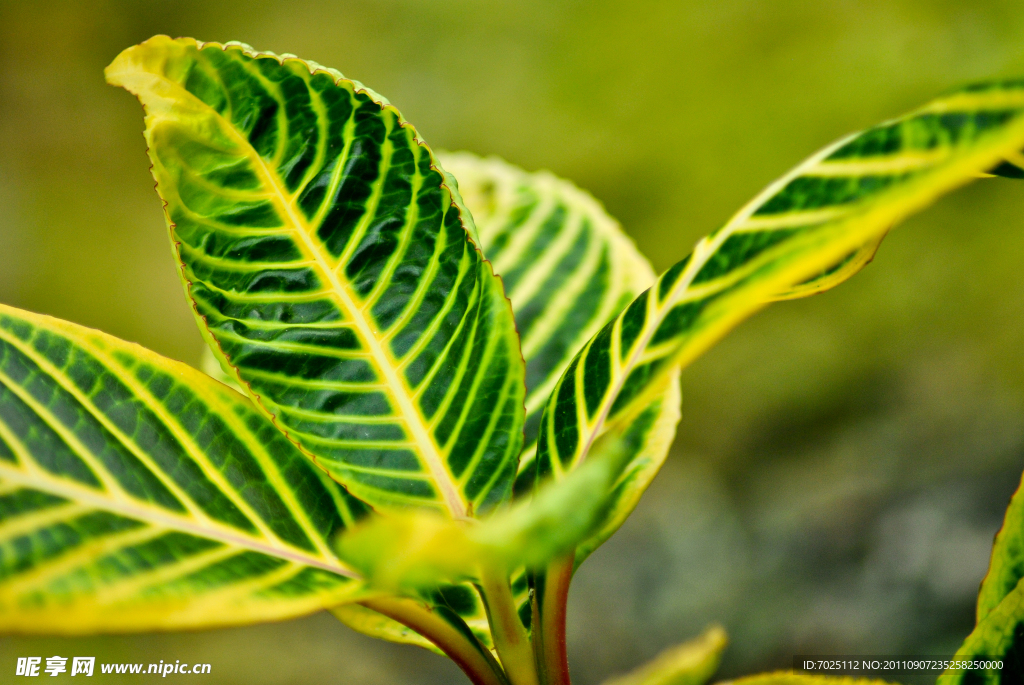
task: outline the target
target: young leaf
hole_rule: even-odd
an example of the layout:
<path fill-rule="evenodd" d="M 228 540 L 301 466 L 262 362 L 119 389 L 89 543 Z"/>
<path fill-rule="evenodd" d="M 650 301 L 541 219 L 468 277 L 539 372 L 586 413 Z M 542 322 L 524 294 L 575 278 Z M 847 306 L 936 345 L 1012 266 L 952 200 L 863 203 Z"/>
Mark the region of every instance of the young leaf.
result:
<path fill-rule="evenodd" d="M 703 632 L 699 637 L 663 651 L 653 660 L 629 673 L 606 681 L 603 685 L 702 685 L 710 679 L 717 669 L 723 652 L 728 643 L 728 639 L 724 630 L 718 626 L 712 626 Z"/>
<path fill-rule="evenodd" d="M 563 480 L 546 484 L 537 490 L 532 499 L 513 504 L 484 519 L 453 520 L 430 511 L 416 510 L 370 517 L 340 537 L 338 545 L 341 558 L 359 571 L 374 590 L 397 593 L 434 588 L 441 584 L 480 580 L 484 571 L 492 570 L 505 579 L 519 567 L 542 568 L 554 559 L 570 551 L 594 533 L 609 505 L 606 495 L 634 454 L 620 435 L 608 433 L 591 459 Z"/>
<path fill-rule="evenodd" d="M 983 662 L 974 664 L 969 668 L 951 667 L 938 678 L 937 685 L 1015 685 L 1024 682 L 1024 583 L 1018 583 L 1016 587 L 980 621 L 954 656 L 954 661 Z M 1002 668 L 989 668 L 992 661 L 1002 662 Z"/>
<path fill-rule="evenodd" d="M 977 622 L 981 621 L 1012 592 L 1024 576 L 1024 480 L 1012 497 L 1006 512 L 1003 524 L 996 536 L 992 550 L 989 569 L 982 583 L 977 600 Z"/>
<path fill-rule="evenodd" d="M 525 440 L 516 492 L 529 492 L 536 442 L 544 401 L 578 349 L 608 321 L 655 280 L 654 270 L 619 225 L 590 194 L 547 172 L 529 173 L 496 157 L 482 158 L 466 152 L 438 153 L 444 168 L 453 174 L 478 227 L 483 252 L 501 278 L 512 305 L 526 363 L 526 409 Z"/>
<path fill-rule="evenodd" d="M 207 627 L 287 618 L 356 599 L 363 582 L 332 552 L 331 539 L 368 510 L 312 464 L 241 395 L 185 365 L 91 329 L 0 305 L 0 632 L 66 633 Z"/>
<path fill-rule="evenodd" d="M 1024 146 L 1024 82 L 1000 82 L 974 86 L 946 95 L 903 117 L 843 139 L 817 153 L 762 192 L 721 229 L 698 242 L 692 254 L 662 275 L 655 284 L 588 342 L 565 371 L 546 403 L 538 441 L 538 475 L 558 477 L 575 466 L 605 430 L 635 418 L 662 389 L 663 377 L 696 357 L 736 324 L 773 299 L 841 264 L 846 258 L 877 242 L 894 223 L 989 169 Z"/>
<path fill-rule="evenodd" d="M 136 94 L 146 109 L 146 141 L 186 288 L 208 342 L 261 409 L 294 441 L 354 494 L 378 508 L 428 506 L 459 518 L 488 508 L 508 498 L 522 440 L 524 369 L 510 307 L 497 277 L 467 236 L 473 222 L 414 128 L 382 97 L 335 71 L 296 58 L 256 52 L 242 44 L 215 44 L 157 36 L 120 54 L 106 70 L 107 80 Z"/>

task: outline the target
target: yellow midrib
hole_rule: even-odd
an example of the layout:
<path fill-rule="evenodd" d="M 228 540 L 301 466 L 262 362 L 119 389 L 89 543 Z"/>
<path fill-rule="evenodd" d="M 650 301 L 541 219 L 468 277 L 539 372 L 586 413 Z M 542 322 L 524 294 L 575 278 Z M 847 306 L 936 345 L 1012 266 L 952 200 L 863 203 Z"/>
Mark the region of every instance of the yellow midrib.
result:
<path fill-rule="evenodd" d="M 467 515 L 467 506 L 445 465 L 440 453 L 412 400 L 412 394 L 399 377 L 397 366 L 380 342 L 375 330 L 327 261 L 322 251 L 312 238 L 312 228 L 295 209 L 275 171 L 270 169 L 244 136 L 219 113 L 206 105 L 176 82 L 158 74 L 153 75 L 179 91 L 182 97 L 200 105 L 223 124 L 221 128 L 234 138 L 254 166 L 263 177 L 263 182 L 273 190 L 272 201 L 291 223 L 307 251 L 317 264 L 322 275 L 329 283 L 336 299 L 352 320 L 369 349 L 379 372 L 383 375 L 390 390 L 389 396 L 395 401 L 424 461 L 452 516 L 459 519 Z M 254 395 L 256 402 L 266 411 L 260 398 Z M 165 114 L 162 119 L 175 121 Z"/>
<path fill-rule="evenodd" d="M 294 549 L 287 549 L 250 538 L 240 531 L 230 531 L 215 525 L 204 525 L 149 506 L 134 504 L 128 501 L 113 500 L 83 486 L 78 486 L 67 480 L 50 477 L 40 469 L 34 468 L 35 474 L 12 467 L 4 462 L 0 462 L 0 476 L 3 480 L 17 483 L 24 487 L 43 491 L 96 509 L 113 513 L 135 520 L 211 540 L 318 568 L 351 578 L 360 578 L 357 574 L 339 564 L 332 564 Z"/>

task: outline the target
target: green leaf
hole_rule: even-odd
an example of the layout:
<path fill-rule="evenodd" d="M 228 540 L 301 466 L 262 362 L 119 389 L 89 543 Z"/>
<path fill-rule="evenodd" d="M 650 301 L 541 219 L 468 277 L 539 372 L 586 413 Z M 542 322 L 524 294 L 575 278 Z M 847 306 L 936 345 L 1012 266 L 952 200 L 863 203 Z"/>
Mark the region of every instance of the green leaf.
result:
<path fill-rule="evenodd" d="M 880 234 L 826 269 L 799 284 L 774 295 L 771 299 L 776 300 L 794 299 L 820 293 L 832 288 L 854 275 L 872 261 L 887 231 Z M 1019 179 L 1024 178 L 1024 155 L 1015 151 L 1005 155 L 1005 158 L 994 167 L 983 173 L 976 174 L 977 177 L 987 177 L 1000 176 L 1006 178 Z"/>
<path fill-rule="evenodd" d="M 485 648 L 492 648 L 493 644 L 485 607 L 475 587 L 470 582 L 453 585 L 444 585 L 429 592 L 429 597 L 418 597 L 434 611 L 443 610 L 459 618 Z M 414 645 L 438 652 L 437 647 L 423 636 L 406 626 L 364 606 L 356 604 L 343 604 L 330 610 L 336 617 L 351 628 L 368 636 L 393 642 Z"/>
<path fill-rule="evenodd" d="M 728 643 L 725 631 L 720 626 L 712 626 L 703 632 L 699 637 L 663 651 L 656 658 L 627 674 L 610 679 L 603 685 L 703 685 L 717 670 L 723 652 Z"/>
<path fill-rule="evenodd" d="M 972 663 L 972 668 L 950 668 L 939 677 L 936 685 L 1016 685 L 1024 681 L 1024 583 L 1018 583 L 1016 587 L 980 621 L 954 656 L 955 661 L 984 662 Z M 984 668 L 990 660 L 1002 661 L 1003 669 Z"/>
<path fill-rule="evenodd" d="M 629 425 L 663 390 L 664 377 L 691 361 L 747 316 L 800 284 L 817 277 L 878 241 L 893 224 L 998 164 L 1024 145 L 1024 81 L 980 84 L 946 95 L 907 115 L 843 139 L 816 154 L 764 190 L 722 228 L 698 242 L 692 254 L 668 270 L 613 321 L 604 327 L 576 356 L 546 401 L 538 443 L 538 475 L 558 478 L 578 465 L 601 434 L 618 424 Z"/>
<path fill-rule="evenodd" d="M 884 232 L 849 254 L 844 256 L 841 260 L 808 279 L 798 284 L 773 295 L 771 300 L 781 300 L 796 299 L 821 293 L 832 288 L 853 276 L 871 262 L 887 232 Z"/>
<path fill-rule="evenodd" d="M 272 620 L 304 614 L 358 598 L 363 583 L 332 551 L 331 540 L 368 510 L 310 462 L 241 395 L 185 365 L 91 329 L 0 305 L 0 632 L 64 633 L 191 628 Z"/>
<path fill-rule="evenodd" d="M 619 225 L 590 194 L 547 172 L 529 173 L 496 157 L 481 158 L 467 152 L 443 153 L 438 153 L 443 166 L 454 175 L 479 230 L 482 250 L 501 278 L 513 308 L 526 364 L 526 435 L 516 492 L 529 492 L 539 425 L 545 400 L 574 355 L 600 328 L 655 280 L 654 270 Z"/>
<path fill-rule="evenodd" d="M 187 293 L 210 345 L 260 408 L 296 443 L 355 495 L 379 509 L 426 506 L 458 518 L 485 510 L 509 498 L 522 438 L 524 369 L 510 307 L 497 277 L 470 240 L 472 220 L 414 128 L 382 97 L 335 71 L 295 58 L 255 52 L 245 45 L 204 43 L 158 36 L 119 55 L 106 70 L 107 80 L 136 94 L 146 109 L 146 141 Z"/>
<path fill-rule="evenodd" d="M 342 622 L 354 630 L 368 636 L 400 644 L 411 644 L 440 654 L 444 653 L 427 639 L 412 629 L 392 619 L 359 604 L 349 603 L 332 608 L 331 612 Z"/>
<path fill-rule="evenodd" d="M 582 541 L 575 550 L 575 563 L 577 567 L 621 526 L 636 507 L 640 499 L 664 463 L 674 439 L 677 425 L 681 417 L 680 367 L 678 367 L 664 379 L 665 389 L 631 421 L 616 427 L 616 432 L 621 432 L 621 449 L 628 450 L 628 463 L 604 496 L 604 510 L 593 534 Z M 591 450 L 588 459 L 600 458 L 605 445 L 610 444 L 602 439 Z"/>
<path fill-rule="evenodd" d="M 981 585 L 977 603 L 977 621 L 982 621 L 1018 584 L 1024 576 L 1024 480 L 1012 497 L 1006 512 L 1003 524 L 995 538 L 988 571 Z"/>

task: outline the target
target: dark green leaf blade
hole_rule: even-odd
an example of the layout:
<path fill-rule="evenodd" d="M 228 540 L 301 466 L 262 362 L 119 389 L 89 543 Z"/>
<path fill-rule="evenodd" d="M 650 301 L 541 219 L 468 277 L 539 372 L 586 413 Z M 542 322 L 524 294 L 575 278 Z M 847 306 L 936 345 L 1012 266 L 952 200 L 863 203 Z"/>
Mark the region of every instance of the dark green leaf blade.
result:
<path fill-rule="evenodd" d="M 94 330 L 0 305 L 0 632 L 76 633 L 206 627 L 280 619 L 315 611 L 357 598 L 363 582 L 331 550 L 332 538 L 365 514 L 368 509 L 310 462 L 242 396 L 189 367 Z"/>
<path fill-rule="evenodd" d="M 426 505 L 457 517 L 487 509 L 508 498 L 522 440 L 524 368 L 510 308 L 497 277 L 467 236 L 472 222 L 414 128 L 383 98 L 337 72 L 295 58 L 259 53 L 239 44 L 220 45 L 158 36 L 121 54 L 107 69 L 107 80 L 136 94 L 145 106 L 149 152 L 189 297 L 215 353 L 226 361 L 253 399 L 291 438 L 356 495 L 378 508 Z"/>

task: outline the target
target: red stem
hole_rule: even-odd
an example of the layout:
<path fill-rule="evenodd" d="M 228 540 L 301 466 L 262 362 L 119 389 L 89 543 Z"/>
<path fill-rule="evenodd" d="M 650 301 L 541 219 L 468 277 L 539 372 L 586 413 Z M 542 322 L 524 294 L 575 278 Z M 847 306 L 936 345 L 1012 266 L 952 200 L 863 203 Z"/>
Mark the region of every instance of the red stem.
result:
<path fill-rule="evenodd" d="M 566 642 L 566 622 L 568 591 L 574 568 L 574 553 L 550 564 L 544 573 L 538 577 L 533 600 L 534 620 L 539 619 L 535 625 L 535 651 L 539 667 L 542 674 L 544 685 L 570 685 L 570 681 Z"/>

